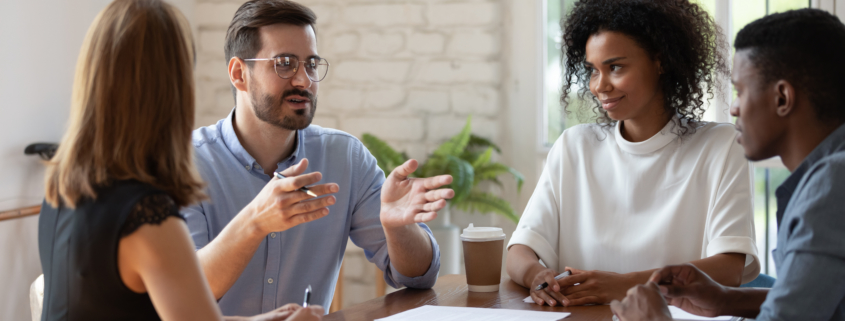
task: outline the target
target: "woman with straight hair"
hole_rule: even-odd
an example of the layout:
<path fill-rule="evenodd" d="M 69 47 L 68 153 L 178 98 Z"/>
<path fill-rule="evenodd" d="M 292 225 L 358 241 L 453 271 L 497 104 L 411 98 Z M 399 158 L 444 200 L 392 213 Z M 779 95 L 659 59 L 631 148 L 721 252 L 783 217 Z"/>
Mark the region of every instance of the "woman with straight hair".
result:
<path fill-rule="evenodd" d="M 223 319 L 198 262 L 186 224 L 177 209 L 205 198 L 202 183 L 193 165 L 190 138 L 194 119 L 193 46 L 188 22 L 177 9 L 159 0 L 117 0 L 108 5 L 95 19 L 85 38 L 77 64 L 72 97 L 69 127 L 54 158 L 48 162 L 44 202 L 39 221 L 39 249 L 45 283 L 42 320 L 219 320 Z M 302 308 L 294 304 L 251 318 L 230 317 L 229 320 L 319 320 L 324 312 L 319 306 Z"/>
<path fill-rule="evenodd" d="M 541 178 L 508 245 L 507 270 L 513 281 L 530 288 L 535 304 L 564 305 L 604 304 L 624 298 L 627 289 L 646 282 L 654 270 L 666 265 L 690 262 L 724 285 L 738 286 L 754 279 L 760 271 L 755 242 L 748 165 L 732 124 L 702 122 L 706 99 L 720 88 L 720 79 L 727 79 L 726 42 L 713 20 L 700 6 L 687 0 L 580 0 L 562 23 L 564 67 L 562 104 L 574 112 L 571 95 L 580 97 L 588 111 L 594 111 L 596 123 L 580 125 L 565 130 L 550 150 Z M 555 279 L 567 270 L 573 275 Z"/>

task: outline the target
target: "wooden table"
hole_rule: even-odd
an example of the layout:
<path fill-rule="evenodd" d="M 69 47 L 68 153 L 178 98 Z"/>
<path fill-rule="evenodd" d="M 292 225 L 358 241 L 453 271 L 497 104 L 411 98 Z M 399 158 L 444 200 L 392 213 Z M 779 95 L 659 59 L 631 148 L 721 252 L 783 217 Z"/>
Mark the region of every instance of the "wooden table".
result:
<path fill-rule="evenodd" d="M 405 289 L 352 306 L 327 315 L 322 319 L 326 321 L 337 320 L 357 321 L 362 320 L 372 320 L 385 317 L 425 305 L 468 307 L 497 308 L 542 311 L 567 312 L 572 313 L 565 321 L 596 320 L 612 320 L 612 313 L 608 305 L 568 307 L 570 308 L 559 307 L 539 306 L 533 303 L 526 303 L 522 301 L 528 294 L 528 290 L 505 277 L 501 282 L 499 291 L 487 293 L 468 292 L 465 275 L 447 275 L 439 278 L 433 288 L 427 290 Z"/>

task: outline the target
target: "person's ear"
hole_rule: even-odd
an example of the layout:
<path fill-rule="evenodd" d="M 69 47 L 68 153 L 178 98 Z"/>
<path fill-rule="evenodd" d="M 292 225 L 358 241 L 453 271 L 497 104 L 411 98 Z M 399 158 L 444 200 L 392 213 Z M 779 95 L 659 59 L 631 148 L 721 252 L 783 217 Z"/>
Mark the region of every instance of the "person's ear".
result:
<path fill-rule="evenodd" d="M 779 117 L 784 117 L 788 115 L 793 112 L 795 105 L 796 101 L 795 92 L 795 87 L 791 84 L 785 80 L 778 80 L 774 85 L 775 94 L 776 112 Z"/>
<path fill-rule="evenodd" d="M 246 92 L 248 87 L 247 82 L 247 67 L 245 61 L 237 57 L 232 57 L 229 62 L 228 67 L 228 73 L 231 84 L 239 91 Z"/>

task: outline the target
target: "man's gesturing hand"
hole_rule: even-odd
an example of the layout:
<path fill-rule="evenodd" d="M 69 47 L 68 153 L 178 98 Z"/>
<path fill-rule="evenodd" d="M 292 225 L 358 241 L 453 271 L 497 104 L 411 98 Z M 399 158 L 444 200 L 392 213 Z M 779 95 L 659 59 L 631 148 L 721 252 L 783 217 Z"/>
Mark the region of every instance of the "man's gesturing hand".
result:
<path fill-rule="evenodd" d="M 271 232 L 285 231 L 297 225 L 315 220 L 328 215 L 329 211 L 328 206 L 332 205 L 337 201 L 334 196 L 314 198 L 297 189 L 307 186 L 313 192 L 319 196 L 335 193 L 339 190 L 338 184 L 333 183 L 310 185 L 322 180 L 321 172 L 314 172 L 306 174 L 301 174 L 307 169 L 308 163 L 307 159 L 303 159 L 297 164 L 292 166 L 281 172 L 287 178 L 283 179 L 273 178 L 247 206 L 250 210 L 252 222 L 259 234 L 265 235 Z"/>
<path fill-rule="evenodd" d="M 416 160 L 411 159 L 393 170 L 387 178 L 382 187 L 381 198 L 381 210 L 380 217 L 382 225 L 386 228 L 399 227 L 415 223 L 431 221 L 438 216 L 436 212 L 446 206 L 446 200 L 454 197 L 454 191 L 450 189 L 439 189 L 443 186 L 452 183 L 451 175 L 443 175 L 427 178 L 409 178 L 408 176 L 417 169 L 418 165 Z"/>

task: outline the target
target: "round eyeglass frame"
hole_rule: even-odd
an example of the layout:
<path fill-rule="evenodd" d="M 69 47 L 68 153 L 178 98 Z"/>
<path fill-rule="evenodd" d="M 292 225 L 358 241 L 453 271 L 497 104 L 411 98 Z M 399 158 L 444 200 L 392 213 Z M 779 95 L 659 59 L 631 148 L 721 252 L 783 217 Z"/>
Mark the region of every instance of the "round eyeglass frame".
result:
<path fill-rule="evenodd" d="M 327 76 L 330 65 L 328 61 L 324 58 L 308 58 L 308 60 L 300 60 L 294 56 L 279 56 L 281 57 L 267 58 L 258 58 L 242 59 L 245 61 L 272 61 L 274 64 L 274 70 L 277 75 L 278 76 L 283 79 L 289 79 L 296 75 L 299 69 L 299 66 L 307 63 L 311 59 L 317 59 L 318 61 L 317 65 L 325 65 L 325 72 L 319 79 L 315 79 L 310 76 L 306 70 L 306 75 L 311 81 L 315 82 L 319 82 L 323 80 Z M 288 63 L 296 62 L 293 67 L 293 71 L 290 75 L 286 77 L 281 75 L 277 67 L 281 64 L 282 59 L 288 60 Z"/>

